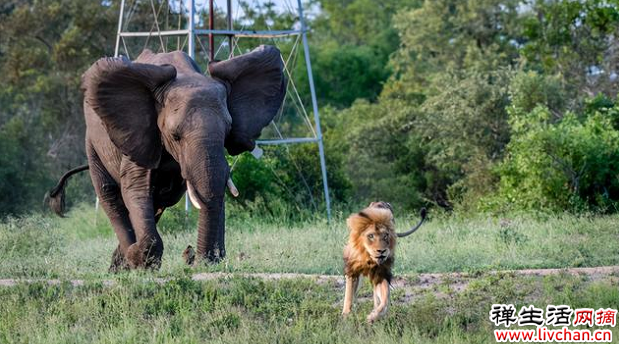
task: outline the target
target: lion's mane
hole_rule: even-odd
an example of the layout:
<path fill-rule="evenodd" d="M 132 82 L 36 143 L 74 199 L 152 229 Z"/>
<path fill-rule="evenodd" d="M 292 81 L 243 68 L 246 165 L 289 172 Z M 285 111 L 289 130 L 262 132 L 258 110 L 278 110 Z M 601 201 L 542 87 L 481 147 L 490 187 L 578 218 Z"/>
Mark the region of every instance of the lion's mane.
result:
<path fill-rule="evenodd" d="M 385 279 L 390 283 L 392 276 L 391 270 L 394 260 L 394 251 L 396 244 L 396 236 L 393 215 L 390 209 L 374 207 L 368 207 L 360 212 L 352 215 L 347 220 L 347 225 L 349 228 L 349 240 L 344 252 L 344 256 L 345 274 L 349 276 L 356 276 L 363 275 L 370 278 L 373 283 L 377 283 Z M 386 261 L 379 265 L 371 259 L 363 243 L 362 233 L 371 225 L 380 226 L 387 228 L 389 235 L 389 255 Z"/>

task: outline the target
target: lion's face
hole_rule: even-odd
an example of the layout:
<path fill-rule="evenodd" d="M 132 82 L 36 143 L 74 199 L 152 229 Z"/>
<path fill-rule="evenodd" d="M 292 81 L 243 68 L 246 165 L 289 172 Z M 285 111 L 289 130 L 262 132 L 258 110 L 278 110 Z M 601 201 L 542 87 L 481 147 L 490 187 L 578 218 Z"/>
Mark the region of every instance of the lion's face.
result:
<path fill-rule="evenodd" d="M 365 229 L 360 235 L 360 240 L 362 241 L 363 245 L 371 259 L 380 265 L 392 254 L 392 249 L 395 239 L 393 235 L 393 230 L 382 224 L 372 224 Z"/>
<path fill-rule="evenodd" d="M 384 263 L 387 259 L 393 255 L 396 242 L 393 215 L 390 205 L 385 202 L 373 202 L 370 206 L 358 213 L 352 215 L 348 218 L 347 223 L 351 232 L 350 235 L 349 245 L 355 252 L 354 256 L 361 260 L 370 259 L 379 265 Z"/>

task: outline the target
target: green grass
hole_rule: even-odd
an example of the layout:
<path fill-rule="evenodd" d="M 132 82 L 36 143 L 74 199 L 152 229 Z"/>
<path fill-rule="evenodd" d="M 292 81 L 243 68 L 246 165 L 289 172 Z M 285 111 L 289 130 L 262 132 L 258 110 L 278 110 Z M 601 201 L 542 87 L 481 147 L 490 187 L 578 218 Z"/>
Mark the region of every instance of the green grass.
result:
<path fill-rule="evenodd" d="M 589 283 L 585 278 L 565 275 L 543 277 L 516 277 L 511 274 L 479 277 L 464 293 L 447 293 L 437 297 L 433 290 L 421 291 L 411 303 L 402 303 L 397 289 L 393 294 L 393 303 L 387 318 L 371 326 L 365 323 L 365 317 L 370 310 L 369 289 L 366 285 L 360 292 L 367 299 L 360 302 L 349 319 L 340 318 L 342 289 L 329 283 L 320 284 L 308 279 L 270 281 L 242 278 L 229 278 L 199 283 L 183 277 L 164 284 L 145 282 L 141 272 L 119 279 L 115 286 L 107 286 L 94 282 L 76 288 L 68 284 L 54 286 L 38 283 L 0 289 L 0 343 L 196 343 L 200 342 L 233 343 L 492 343 L 494 326 L 487 317 L 492 303 L 513 303 L 518 308 L 531 304 L 544 308 L 548 304 L 566 304 L 574 307 L 619 308 L 619 289 L 617 283 L 608 281 Z M 613 328 L 613 336 L 619 335 L 618 330 Z"/>
<path fill-rule="evenodd" d="M 436 216 L 413 236 L 399 240 L 395 273 L 415 280 L 416 273 L 462 271 L 475 273 L 464 292 L 457 293 L 446 283 L 421 290 L 410 300 L 402 290 L 394 289 L 391 308 L 387 318 L 372 326 L 365 324 L 365 317 L 371 309 L 369 286 L 365 283 L 361 291 L 362 298 L 352 317 L 345 320 L 340 317 L 343 295 L 343 287 L 335 282 L 300 278 L 273 281 L 236 277 L 197 282 L 190 279 L 193 273 L 205 271 L 243 272 L 291 272 L 342 275 L 341 252 L 348 236 L 342 213 L 329 225 L 322 219 L 301 223 L 262 220 L 253 213 L 228 209 L 227 237 L 228 258 L 218 265 L 189 268 L 182 263 L 181 251 L 196 241 L 195 212 L 187 225 L 180 207 L 166 213 L 159 225 L 166 246 L 162 268 L 159 272 L 135 271 L 112 275 L 106 271 L 116 242 L 105 215 L 98 214 L 96 227 L 94 209 L 80 205 L 65 219 L 36 215 L 0 222 L 0 278 L 30 279 L 36 281 L 0 288 L 0 343 L 203 343 L 493 343 L 493 325 L 487 318 L 492 303 L 512 303 L 518 307 L 532 303 L 543 309 L 549 303 L 591 308 L 619 308 L 619 287 L 616 276 L 592 281 L 583 276 L 560 275 L 540 277 L 506 273 L 489 274 L 484 271 L 500 269 L 576 267 L 619 264 L 619 216 L 521 215 L 500 219 L 479 215 L 472 217 Z M 396 219 L 400 231 L 418 220 L 414 217 Z M 83 278 L 85 285 L 76 287 L 65 281 Z M 41 280 L 51 278 L 65 280 L 58 286 Z M 171 277 L 168 283 L 157 283 L 153 277 Z M 114 285 L 107 285 L 105 280 L 114 280 Z"/>
<path fill-rule="evenodd" d="M 505 219 L 491 218 L 480 215 L 473 217 L 439 217 L 432 219 L 413 235 L 400 240 L 397 246 L 395 271 L 397 275 L 425 272 L 479 271 L 530 268 L 553 268 L 619 265 L 619 215 L 588 217 L 564 214 L 540 216 L 520 215 Z M 165 213 L 159 227 L 165 244 L 163 264 L 156 276 L 185 276 L 188 271 L 263 272 L 291 272 L 342 275 L 341 253 L 347 239 L 347 229 L 341 215 L 330 224 L 322 219 L 304 223 L 266 222 L 231 208 L 228 214 L 226 237 L 228 257 L 223 263 L 190 270 L 184 265 L 181 254 L 185 247 L 196 242 L 195 215 L 185 224 L 183 212 L 178 208 Z M 39 215 L 7 220 L 0 224 L 0 278 L 56 278 L 67 279 L 112 277 L 107 272 L 112 251 L 116 246 L 116 240 L 104 214 L 98 213 L 96 227 L 94 209 L 82 205 L 71 211 L 65 219 Z M 418 220 L 413 216 L 409 218 L 397 218 L 398 229 L 402 230 Z"/>

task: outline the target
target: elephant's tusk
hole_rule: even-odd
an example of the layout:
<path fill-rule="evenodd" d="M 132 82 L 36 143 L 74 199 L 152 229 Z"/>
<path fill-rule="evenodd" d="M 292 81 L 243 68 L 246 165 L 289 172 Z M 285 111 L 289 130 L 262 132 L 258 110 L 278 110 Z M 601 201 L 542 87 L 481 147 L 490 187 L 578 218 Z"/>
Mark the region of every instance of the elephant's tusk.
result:
<path fill-rule="evenodd" d="M 234 184 L 232 179 L 230 177 L 227 182 L 227 186 L 230 192 L 234 197 L 238 197 L 239 196 L 239 192 L 235 185 Z"/>
<path fill-rule="evenodd" d="M 200 209 L 201 209 L 200 203 L 197 200 L 197 198 L 193 189 L 193 188 L 190 183 L 187 182 L 187 193 L 192 204 L 195 208 Z"/>

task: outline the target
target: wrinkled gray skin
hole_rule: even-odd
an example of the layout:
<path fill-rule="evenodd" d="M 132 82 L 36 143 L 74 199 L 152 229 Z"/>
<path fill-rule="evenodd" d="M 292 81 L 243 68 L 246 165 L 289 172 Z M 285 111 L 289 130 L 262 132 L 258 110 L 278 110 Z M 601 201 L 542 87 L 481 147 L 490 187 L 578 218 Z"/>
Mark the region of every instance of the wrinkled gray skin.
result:
<path fill-rule="evenodd" d="M 92 181 L 103 208 L 110 220 L 119 242 L 112 258 L 111 270 L 142 267 L 159 268 L 164 246 L 155 225 L 164 209 L 177 203 L 185 192 L 188 184 L 192 186 L 201 209 L 199 214 L 197 248 L 197 257 L 214 262 L 225 256 L 224 195 L 229 172 L 224 149 L 234 155 L 253 149 L 262 128 L 270 122 L 280 107 L 285 93 L 285 83 L 280 53 L 275 47 L 262 46 L 249 53 L 226 61 L 209 64 L 210 77 L 202 74 L 193 60 L 183 52 L 154 54 L 146 49 L 133 63 L 124 58 L 106 58 L 98 61 L 83 75 L 84 107 L 86 123 L 86 148 Z"/>

